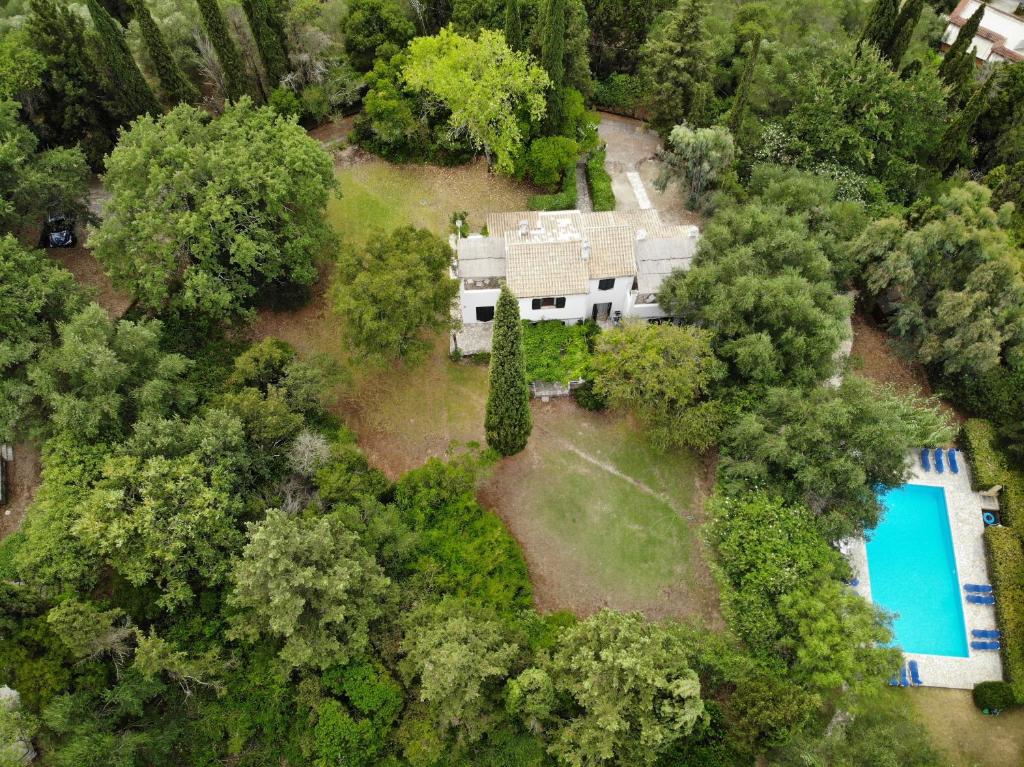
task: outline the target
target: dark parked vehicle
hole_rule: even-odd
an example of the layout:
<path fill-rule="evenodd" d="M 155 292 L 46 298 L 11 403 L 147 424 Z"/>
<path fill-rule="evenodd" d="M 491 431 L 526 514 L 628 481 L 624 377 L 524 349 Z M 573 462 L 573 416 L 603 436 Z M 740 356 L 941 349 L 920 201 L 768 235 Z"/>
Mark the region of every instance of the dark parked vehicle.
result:
<path fill-rule="evenodd" d="M 75 232 L 75 222 L 73 218 L 61 212 L 52 212 L 47 215 L 42 232 L 40 246 L 48 248 L 67 248 L 74 247 L 77 243 Z"/>

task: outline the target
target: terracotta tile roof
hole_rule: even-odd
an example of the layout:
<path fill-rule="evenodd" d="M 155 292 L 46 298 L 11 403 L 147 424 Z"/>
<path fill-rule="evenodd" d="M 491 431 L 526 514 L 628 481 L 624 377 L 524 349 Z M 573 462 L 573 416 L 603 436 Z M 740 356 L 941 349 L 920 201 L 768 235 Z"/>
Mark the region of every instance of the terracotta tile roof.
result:
<path fill-rule="evenodd" d="M 588 293 L 588 277 L 587 268 L 582 256 L 582 242 L 578 240 L 562 241 L 514 242 L 506 237 L 507 283 L 510 289 L 517 297 L 522 298 L 584 294 Z"/>
<path fill-rule="evenodd" d="M 634 252 L 635 234 L 630 227 L 623 225 L 616 226 L 603 226 L 584 229 L 585 242 L 589 245 L 589 256 L 587 260 L 587 266 L 590 279 L 628 276 L 636 273 L 636 262 Z"/>

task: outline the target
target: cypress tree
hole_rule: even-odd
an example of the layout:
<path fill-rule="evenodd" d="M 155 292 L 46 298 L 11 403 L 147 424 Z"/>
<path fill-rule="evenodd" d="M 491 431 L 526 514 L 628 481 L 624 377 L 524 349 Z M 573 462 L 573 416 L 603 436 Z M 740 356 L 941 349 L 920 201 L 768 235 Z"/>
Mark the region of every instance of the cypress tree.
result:
<path fill-rule="evenodd" d="M 952 88 L 960 88 L 962 76 L 965 70 L 964 61 L 969 60 L 972 66 L 974 66 L 973 39 L 979 28 L 985 9 L 983 2 L 960 30 L 956 39 L 944 56 L 939 68 L 939 77 Z"/>
<path fill-rule="evenodd" d="M 856 51 L 859 56 L 864 44 L 871 44 L 880 50 L 884 48 L 888 40 L 892 37 L 899 9 L 899 0 L 875 0 L 867 21 L 857 44 Z"/>
<path fill-rule="evenodd" d="M 520 321 L 518 301 L 507 287 L 503 285 L 496 307 L 489 374 L 490 382 L 485 419 L 485 432 L 488 445 L 500 454 L 507 456 L 520 452 L 526 445 L 532 429 L 532 421 L 529 403 L 530 396 L 521 341 L 522 329 Z"/>
<path fill-rule="evenodd" d="M 678 7 L 671 13 L 663 32 L 652 35 L 641 52 L 641 73 L 647 85 L 651 126 L 664 135 L 674 126 L 684 121 L 699 127 L 707 125 L 707 116 L 712 99 L 709 70 L 710 60 L 706 27 L 704 21 L 707 11 L 707 0 L 681 0 Z"/>
<path fill-rule="evenodd" d="M 938 143 L 933 165 L 943 173 L 949 172 L 966 156 L 968 138 L 978 118 L 987 106 L 988 98 L 994 78 L 990 76 L 974 93 L 963 109 L 958 112 L 949 125 Z"/>
<path fill-rule="evenodd" d="M 897 70 L 910 44 L 914 30 L 919 20 L 926 0 L 906 0 L 895 22 L 895 29 L 890 39 L 882 51 L 883 56 L 889 61 L 893 69 Z"/>
<path fill-rule="evenodd" d="M 277 33 L 273 28 L 270 20 L 271 12 L 266 0 L 243 0 L 243 8 L 245 12 L 264 66 L 270 89 L 277 87 L 288 69 L 287 57 Z"/>
<path fill-rule="evenodd" d="M 505 9 L 504 30 L 507 44 L 512 50 L 521 51 L 524 49 L 524 43 L 522 26 L 521 9 L 518 0 L 507 0 Z"/>
<path fill-rule="evenodd" d="M 144 0 L 132 0 L 132 8 L 151 62 L 156 73 L 165 102 L 172 107 L 180 103 L 193 103 L 199 99 L 198 89 L 187 79 L 175 60 L 164 37 L 145 4 Z"/>
<path fill-rule="evenodd" d="M 540 64 L 550 77 L 552 84 L 548 99 L 546 125 L 548 134 L 553 135 L 559 132 L 563 119 L 563 102 L 565 82 L 565 69 L 566 5 L 565 0 L 546 0 L 543 15 L 544 30 L 541 46 Z"/>
<path fill-rule="evenodd" d="M 752 39 L 751 50 L 746 62 L 734 95 L 732 107 L 729 115 L 728 126 L 730 132 L 736 136 L 742 125 L 742 120 L 749 94 L 752 78 L 759 54 L 762 39 L 759 34 Z"/>
<path fill-rule="evenodd" d="M 209 36 L 224 73 L 227 100 L 236 101 L 249 92 L 248 82 L 240 52 L 237 45 L 230 35 L 225 17 L 219 7 L 216 0 L 197 0 L 204 28 Z"/>
<path fill-rule="evenodd" d="M 155 95 L 132 56 L 120 27 L 104 7 L 96 0 L 87 0 L 87 6 L 93 21 L 101 66 L 105 68 L 110 93 L 118 107 L 123 120 L 127 121 L 144 114 L 158 115 L 162 111 Z"/>

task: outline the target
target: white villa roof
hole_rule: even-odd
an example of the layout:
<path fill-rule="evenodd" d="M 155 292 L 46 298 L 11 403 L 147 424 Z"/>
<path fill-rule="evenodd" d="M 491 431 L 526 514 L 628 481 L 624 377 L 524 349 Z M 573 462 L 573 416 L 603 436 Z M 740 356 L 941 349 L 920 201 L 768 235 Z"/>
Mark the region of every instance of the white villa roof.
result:
<path fill-rule="evenodd" d="M 503 240 L 489 237 L 473 236 L 460 240 L 458 248 L 458 276 L 463 279 L 496 278 L 505 276 L 506 269 L 505 246 Z"/>
<path fill-rule="evenodd" d="M 673 271 L 679 269 L 686 270 L 690 268 L 697 247 L 698 239 L 694 227 L 681 236 L 662 240 L 646 239 L 636 243 L 637 267 L 637 286 L 639 294 L 648 294 L 657 293 L 663 280 Z M 681 230 L 687 230 L 687 227 L 677 227 Z"/>
<path fill-rule="evenodd" d="M 981 24 L 973 40 L 977 59 L 984 61 L 1008 61 L 1019 62 L 1024 61 L 1024 18 L 1018 16 L 1013 13 L 1013 3 L 997 2 L 983 3 L 978 0 L 961 0 L 950 15 L 948 25 L 943 37 L 943 42 L 948 45 L 952 44 L 958 36 L 961 28 L 974 13 L 980 5 L 985 5 Z"/>
<path fill-rule="evenodd" d="M 588 290 L 588 274 L 586 264 L 582 256 L 582 244 L 580 240 L 549 242 L 523 242 L 507 243 L 507 285 L 517 298 L 524 298 L 586 294 Z"/>

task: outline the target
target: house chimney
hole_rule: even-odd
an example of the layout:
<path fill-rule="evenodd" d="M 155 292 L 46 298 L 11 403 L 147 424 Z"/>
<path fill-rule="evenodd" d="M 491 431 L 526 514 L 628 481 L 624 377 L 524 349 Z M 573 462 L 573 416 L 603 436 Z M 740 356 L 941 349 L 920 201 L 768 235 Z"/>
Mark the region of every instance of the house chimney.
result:
<path fill-rule="evenodd" d="M 591 247 L 588 239 L 584 239 L 582 243 L 581 254 L 582 252 L 582 258 L 584 262 L 588 261 L 590 255 Z"/>

